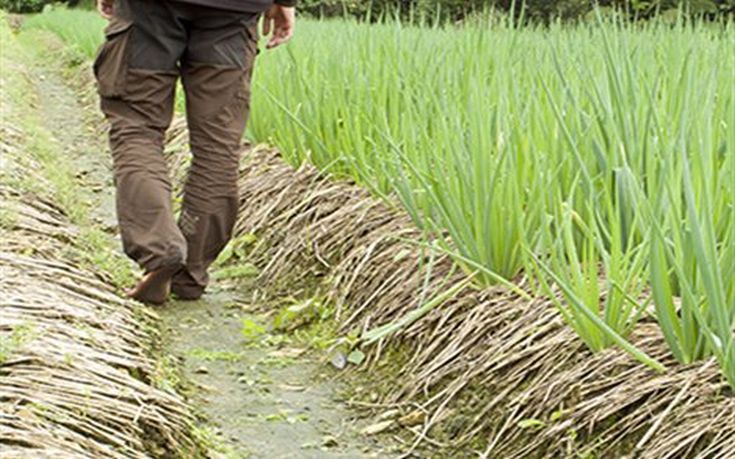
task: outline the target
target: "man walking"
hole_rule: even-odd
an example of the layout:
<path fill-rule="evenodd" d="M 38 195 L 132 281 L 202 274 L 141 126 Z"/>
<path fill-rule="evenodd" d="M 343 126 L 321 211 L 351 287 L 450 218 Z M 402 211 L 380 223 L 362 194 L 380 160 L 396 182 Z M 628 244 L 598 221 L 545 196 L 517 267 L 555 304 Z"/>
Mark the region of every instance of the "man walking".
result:
<path fill-rule="evenodd" d="M 273 48 L 288 41 L 293 33 L 295 17 L 293 0 L 252 0 L 98 0 L 98 10 L 109 22 L 105 32 L 106 40 L 93 63 L 102 109 L 109 122 L 118 219 L 125 252 L 144 269 L 145 274 L 128 295 L 146 303 L 162 304 L 171 292 L 183 299 L 198 299 L 208 283 L 207 270 L 231 237 L 238 207 L 237 185 L 240 143 L 249 112 L 250 82 L 257 50 L 258 20 L 264 14 L 263 33 L 273 33 L 266 47 Z M 183 208 L 177 223 L 172 208 L 170 179 L 163 153 L 164 134 L 172 119 L 176 86 L 180 76 L 186 97 L 186 112 L 193 158 L 184 188 Z"/>

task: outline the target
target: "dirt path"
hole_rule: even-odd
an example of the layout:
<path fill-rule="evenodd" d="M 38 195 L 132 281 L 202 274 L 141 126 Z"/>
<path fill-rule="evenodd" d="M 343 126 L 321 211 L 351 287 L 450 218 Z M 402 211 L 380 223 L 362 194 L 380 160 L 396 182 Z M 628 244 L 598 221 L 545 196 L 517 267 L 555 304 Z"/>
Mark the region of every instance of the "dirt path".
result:
<path fill-rule="evenodd" d="M 75 168 L 77 177 L 88 192 L 93 220 L 112 234 L 116 228 L 114 187 L 111 172 L 111 159 L 106 152 L 105 140 L 96 138 L 84 116 L 84 109 L 79 103 L 74 90 L 66 85 L 58 70 L 46 67 L 36 67 L 34 82 L 37 90 L 39 108 L 46 125 L 53 134 L 61 152 L 69 154 Z"/>
<path fill-rule="evenodd" d="M 277 339 L 275 343 L 269 343 L 268 337 L 248 346 L 243 336 L 243 320 L 253 323 L 263 323 L 267 320 L 247 301 L 241 288 L 239 292 L 223 291 L 209 294 L 202 301 L 173 303 L 165 309 L 164 320 L 170 333 L 173 352 L 184 357 L 186 375 L 201 387 L 199 404 L 210 419 L 216 423 L 224 437 L 231 443 L 237 457 L 272 458 L 340 458 L 390 457 L 376 452 L 376 446 L 361 441 L 346 409 L 334 396 L 340 391 L 338 385 L 328 380 L 329 369 L 319 364 L 302 348 Z"/>
<path fill-rule="evenodd" d="M 245 300 L 251 293 L 246 289 L 216 291 L 195 302 L 171 302 L 160 310 L 171 351 L 183 360 L 185 375 L 200 387 L 193 399 L 225 441 L 223 456 L 241 458 L 362 458 L 395 456 L 370 439 L 358 434 L 353 412 L 337 399 L 341 385 L 330 380 L 332 369 L 302 349 L 288 344 L 287 340 L 267 340 L 255 346 L 247 341 L 242 333 L 243 321 L 264 321 L 264 316 Z M 59 152 L 70 155 L 94 210 L 95 222 L 110 232 L 115 244 L 120 246 L 115 231 L 114 201 L 109 156 L 106 152 L 105 141 L 89 129 L 81 106 L 73 89 L 66 85 L 59 71 L 46 64 L 35 68 L 33 80 L 38 93 L 39 109 L 47 128 L 54 133 Z"/>

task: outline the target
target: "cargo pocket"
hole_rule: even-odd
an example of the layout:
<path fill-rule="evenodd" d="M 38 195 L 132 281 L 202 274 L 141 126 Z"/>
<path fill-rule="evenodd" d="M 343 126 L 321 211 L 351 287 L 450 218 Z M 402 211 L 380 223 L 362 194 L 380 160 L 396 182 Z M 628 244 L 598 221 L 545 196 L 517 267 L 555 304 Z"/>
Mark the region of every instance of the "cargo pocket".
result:
<path fill-rule="evenodd" d="M 110 98 L 118 98 L 125 95 L 129 56 L 129 46 L 133 23 L 132 21 L 114 18 L 105 30 L 106 41 L 100 48 L 94 62 L 93 69 L 98 85 L 99 96 Z"/>

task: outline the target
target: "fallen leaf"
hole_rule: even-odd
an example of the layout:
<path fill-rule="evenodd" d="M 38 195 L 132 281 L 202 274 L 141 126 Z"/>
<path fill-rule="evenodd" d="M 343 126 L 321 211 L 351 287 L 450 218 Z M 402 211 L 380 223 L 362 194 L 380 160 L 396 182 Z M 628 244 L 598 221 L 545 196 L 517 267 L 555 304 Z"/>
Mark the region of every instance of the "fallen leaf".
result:
<path fill-rule="evenodd" d="M 307 390 L 307 386 L 297 385 L 286 384 L 282 384 L 278 387 L 284 391 L 295 392 L 303 392 Z"/>
<path fill-rule="evenodd" d="M 360 431 L 361 434 L 369 436 L 378 434 L 387 430 L 393 427 L 395 423 L 393 420 L 386 420 L 388 421 L 383 421 L 369 426 L 365 428 Z"/>
<path fill-rule="evenodd" d="M 319 447 L 319 446 L 317 443 L 313 442 L 308 442 L 303 444 L 299 447 L 302 449 L 315 449 Z"/>
<path fill-rule="evenodd" d="M 241 383 L 246 385 L 250 387 L 252 387 L 256 385 L 258 381 L 255 379 L 250 378 L 246 376 L 242 376 L 237 379 L 237 383 Z"/>
<path fill-rule="evenodd" d="M 391 419 L 395 419 L 400 414 L 400 410 L 396 409 L 392 410 L 390 410 L 383 413 L 376 418 L 380 421 L 382 421 Z"/>
<path fill-rule="evenodd" d="M 406 427 L 411 427 L 423 424 L 426 419 L 426 414 L 422 411 L 416 410 L 398 419 L 399 425 Z"/>
<path fill-rule="evenodd" d="M 355 365 L 359 365 L 364 361 L 366 356 L 365 355 L 362 351 L 358 350 L 354 350 L 348 355 L 347 360 L 349 362 Z"/>
<path fill-rule="evenodd" d="M 269 353 L 271 356 L 285 358 L 296 358 L 304 354 L 306 350 L 302 348 L 282 348 L 284 349 L 279 349 Z"/>

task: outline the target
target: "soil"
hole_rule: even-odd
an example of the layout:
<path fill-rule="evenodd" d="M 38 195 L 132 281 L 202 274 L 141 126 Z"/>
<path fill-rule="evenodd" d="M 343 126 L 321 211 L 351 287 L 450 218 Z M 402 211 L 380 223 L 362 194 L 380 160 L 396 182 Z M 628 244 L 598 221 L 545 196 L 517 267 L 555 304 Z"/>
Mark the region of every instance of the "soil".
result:
<path fill-rule="evenodd" d="M 46 67 L 36 67 L 34 82 L 37 90 L 39 109 L 48 128 L 54 135 L 59 151 L 68 154 L 75 168 L 77 177 L 84 190 L 88 191 L 91 214 L 95 223 L 110 232 L 114 232 L 117 228 L 114 187 L 111 171 L 111 159 L 107 150 L 106 141 L 95 136 L 93 130 L 89 128 L 84 109 L 80 104 L 73 89 L 66 85 L 58 69 Z"/>
<path fill-rule="evenodd" d="M 286 343 L 268 343 L 268 337 L 254 345 L 243 338 L 243 319 L 255 323 L 264 323 L 268 320 L 248 302 L 242 288 L 237 292 L 222 291 L 209 294 L 199 301 L 170 303 L 162 311 L 173 353 L 184 357 L 185 375 L 200 387 L 196 403 L 218 428 L 220 434 L 230 443 L 236 457 L 271 458 L 353 458 L 390 457 L 389 453 L 380 453 L 380 448 L 359 435 L 351 413 L 338 398 L 341 385 L 331 380 L 333 372 L 302 347 Z"/>
<path fill-rule="evenodd" d="M 334 380 L 335 370 L 315 355 L 301 348 L 274 342 L 252 345 L 242 334 L 242 320 L 263 320 L 263 313 L 247 303 L 251 287 L 221 290 L 208 294 L 198 301 L 172 301 L 159 310 L 171 352 L 183 362 L 183 374 L 198 387 L 192 397 L 195 408 L 206 416 L 205 424 L 216 430 L 222 453 L 213 453 L 213 457 L 262 458 L 390 458 L 398 455 L 374 439 L 358 433 L 361 423 L 355 420 L 355 414 L 338 398 L 343 386 Z M 33 79 L 38 95 L 38 107 L 49 131 L 54 133 L 60 154 L 68 154 L 78 172 L 77 176 L 88 194 L 95 223 L 110 233 L 111 241 L 119 251 L 119 237 L 115 236 L 114 191 L 106 141 L 92 129 L 74 90 L 66 84 L 60 70 L 46 60 L 33 69 Z"/>

